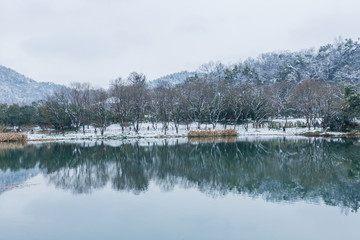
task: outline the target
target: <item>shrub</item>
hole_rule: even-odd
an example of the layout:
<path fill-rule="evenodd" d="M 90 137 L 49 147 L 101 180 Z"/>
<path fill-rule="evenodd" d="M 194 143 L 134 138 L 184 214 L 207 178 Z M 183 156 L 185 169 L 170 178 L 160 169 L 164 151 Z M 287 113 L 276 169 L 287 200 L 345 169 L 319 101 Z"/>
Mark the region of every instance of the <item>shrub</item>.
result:
<path fill-rule="evenodd" d="M 26 142 L 27 140 L 27 135 L 26 135 L 22 133 L 0 133 L 0 142 Z"/>
<path fill-rule="evenodd" d="M 194 131 L 189 131 L 188 136 L 189 138 L 196 137 L 222 137 L 233 136 L 237 136 L 237 131 L 234 129 L 227 129 L 223 130 L 213 130 L 215 131 L 210 130 Z"/>

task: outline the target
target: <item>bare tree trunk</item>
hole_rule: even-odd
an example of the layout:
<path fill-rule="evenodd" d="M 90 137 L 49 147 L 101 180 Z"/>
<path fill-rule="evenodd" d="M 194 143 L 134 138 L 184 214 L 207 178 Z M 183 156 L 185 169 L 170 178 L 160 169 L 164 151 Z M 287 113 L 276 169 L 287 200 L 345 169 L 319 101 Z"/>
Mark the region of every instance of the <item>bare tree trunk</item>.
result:
<path fill-rule="evenodd" d="M 179 129 L 178 123 L 174 122 L 176 131 L 176 134 L 178 134 L 178 127 Z"/>
<path fill-rule="evenodd" d="M 124 122 L 122 117 L 121 119 L 121 126 L 122 134 L 124 131 Z"/>
<path fill-rule="evenodd" d="M 310 129 L 309 116 L 307 116 L 306 119 L 306 125 L 308 128 L 309 131 Z"/>
<path fill-rule="evenodd" d="M 136 120 L 136 125 L 135 132 L 138 133 L 139 131 L 139 122 L 140 121 Z"/>

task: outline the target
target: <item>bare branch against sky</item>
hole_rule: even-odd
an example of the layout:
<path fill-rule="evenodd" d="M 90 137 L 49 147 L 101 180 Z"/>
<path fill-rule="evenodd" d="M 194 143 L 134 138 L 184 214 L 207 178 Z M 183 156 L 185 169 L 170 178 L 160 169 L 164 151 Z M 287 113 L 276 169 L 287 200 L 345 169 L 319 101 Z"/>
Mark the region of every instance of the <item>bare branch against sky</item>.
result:
<path fill-rule="evenodd" d="M 298 50 L 330 43 L 338 36 L 356 39 L 360 36 L 358 25 L 360 21 L 360 2 L 355 0 L 251 0 L 246 1 L 232 0 L 213 1 L 207 0 L 89 0 L 0 0 L 0 64 L 9 67 L 38 81 L 49 81 L 57 83 L 67 84 L 72 81 L 87 81 L 98 86 L 107 86 L 110 80 L 120 76 L 126 77 L 132 71 L 142 71 L 150 80 L 173 72 L 184 70 L 195 70 L 200 64 L 211 61 L 235 62 L 248 57 L 254 57 L 263 52 L 282 50 Z"/>

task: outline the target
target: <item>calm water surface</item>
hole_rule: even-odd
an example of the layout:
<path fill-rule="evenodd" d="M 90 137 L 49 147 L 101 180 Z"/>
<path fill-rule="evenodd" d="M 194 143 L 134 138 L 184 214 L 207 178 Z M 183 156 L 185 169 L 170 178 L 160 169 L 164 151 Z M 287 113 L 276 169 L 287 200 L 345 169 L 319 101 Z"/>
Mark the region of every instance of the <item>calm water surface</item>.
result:
<path fill-rule="evenodd" d="M 0 239 L 175 239 L 360 239 L 360 213 L 360 143 L 356 140 L 281 139 L 260 139 L 239 141 L 235 142 L 183 143 L 169 144 L 165 141 L 154 143 L 119 143 L 110 145 L 106 142 L 73 144 L 66 143 L 29 145 L 24 147 L 0 145 Z"/>

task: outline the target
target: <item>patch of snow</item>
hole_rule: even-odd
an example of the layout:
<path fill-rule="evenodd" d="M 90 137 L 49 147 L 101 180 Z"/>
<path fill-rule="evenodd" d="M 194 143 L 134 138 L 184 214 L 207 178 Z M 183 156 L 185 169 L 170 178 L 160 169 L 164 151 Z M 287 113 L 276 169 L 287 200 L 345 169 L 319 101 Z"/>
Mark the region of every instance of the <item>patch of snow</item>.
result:
<path fill-rule="evenodd" d="M 60 133 L 53 133 L 45 134 L 40 131 L 38 127 L 34 127 L 32 135 L 31 131 L 27 132 L 28 140 L 39 141 L 66 140 L 70 140 L 74 141 L 79 140 L 81 141 L 86 140 L 96 141 L 103 140 L 120 140 L 124 141 L 132 139 L 137 139 L 141 142 L 147 143 L 147 142 L 151 143 L 150 139 L 160 139 L 164 138 L 170 141 L 177 140 L 181 138 L 186 138 L 189 131 L 190 130 L 198 130 L 197 123 L 189 124 L 189 130 L 185 124 L 181 124 L 177 133 L 173 123 L 169 124 L 168 129 L 165 133 L 162 123 L 158 123 L 154 125 L 151 123 L 142 123 L 137 134 L 132 126 L 126 127 L 123 133 L 119 124 L 112 124 L 106 128 L 102 136 L 99 129 L 96 131 L 94 127 L 85 128 L 85 135 L 81 130 L 77 132 L 66 132 L 64 135 Z M 247 130 L 245 124 L 241 125 L 236 125 L 235 128 L 238 133 L 238 137 L 257 136 L 265 137 L 266 136 L 297 136 L 305 133 L 314 132 L 322 132 L 322 128 L 313 129 L 309 130 L 308 128 L 286 128 L 284 132 L 282 129 L 269 129 L 266 124 L 260 128 L 256 128 L 250 123 Z M 200 129 L 205 130 L 213 129 L 211 124 L 201 124 Z M 215 130 L 221 130 L 225 128 L 225 126 L 221 124 L 217 124 Z M 331 132 L 332 135 L 341 136 L 343 133 L 335 132 Z M 292 119 L 292 121 L 300 121 L 305 119 Z M 234 126 L 228 125 L 227 129 L 234 128 Z"/>

